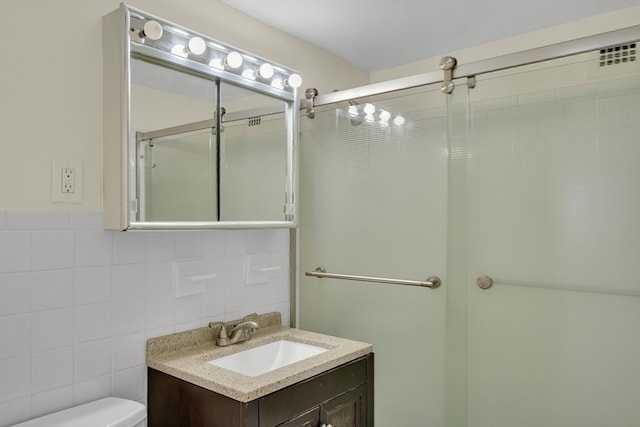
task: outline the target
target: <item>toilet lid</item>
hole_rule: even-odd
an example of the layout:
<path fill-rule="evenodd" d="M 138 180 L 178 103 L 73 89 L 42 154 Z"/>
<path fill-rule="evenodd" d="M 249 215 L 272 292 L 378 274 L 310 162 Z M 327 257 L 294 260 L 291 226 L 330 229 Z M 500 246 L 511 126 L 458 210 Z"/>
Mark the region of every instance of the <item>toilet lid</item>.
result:
<path fill-rule="evenodd" d="M 132 427 L 146 418 L 146 407 L 140 403 L 125 399 L 113 397 L 109 397 L 95 401 L 41 417 L 22 423 L 12 426 L 16 427 Z"/>

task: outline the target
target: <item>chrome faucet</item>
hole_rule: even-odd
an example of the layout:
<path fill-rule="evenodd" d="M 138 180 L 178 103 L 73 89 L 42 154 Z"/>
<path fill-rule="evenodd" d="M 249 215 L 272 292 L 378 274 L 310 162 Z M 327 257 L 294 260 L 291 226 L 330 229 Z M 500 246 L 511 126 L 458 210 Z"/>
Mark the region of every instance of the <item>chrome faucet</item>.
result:
<path fill-rule="evenodd" d="M 233 325 L 231 331 L 227 331 L 226 324 L 223 322 L 210 322 L 208 327 L 213 328 L 220 327 L 220 331 L 216 339 L 216 344 L 219 346 L 226 346 L 245 341 L 251 339 L 251 333 L 255 330 L 259 329 L 259 325 L 256 321 L 257 314 L 255 312 L 244 317 L 240 323 Z"/>

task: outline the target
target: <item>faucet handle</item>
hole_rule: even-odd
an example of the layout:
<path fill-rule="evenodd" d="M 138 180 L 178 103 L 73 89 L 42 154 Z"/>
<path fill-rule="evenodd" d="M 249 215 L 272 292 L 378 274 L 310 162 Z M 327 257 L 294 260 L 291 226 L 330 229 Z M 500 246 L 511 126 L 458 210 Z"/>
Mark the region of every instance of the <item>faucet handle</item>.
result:
<path fill-rule="evenodd" d="M 219 334 L 219 338 L 225 339 L 228 338 L 225 322 L 217 321 L 215 322 L 210 322 L 208 326 L 210 327 L 208 328 L 214 328 L 218 326 L 220 326 L 221 329 Z"/>

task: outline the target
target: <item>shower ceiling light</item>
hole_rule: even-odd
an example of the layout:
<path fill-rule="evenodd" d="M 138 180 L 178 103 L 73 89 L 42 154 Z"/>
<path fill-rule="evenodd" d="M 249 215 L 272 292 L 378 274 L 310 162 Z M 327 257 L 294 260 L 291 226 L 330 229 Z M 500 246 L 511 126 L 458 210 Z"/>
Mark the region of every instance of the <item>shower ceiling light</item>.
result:
<path fill-rule="evenodd" d="M 395 117 L 393 122 L 394 122 L 395 125 L 400 126 L 404 124 L 405 122 L 405 118 L 399 115 Z"/>
<path fill-rule="evenodd" d="M 194 37 L 190 39 L 189 40 L 187 46 L 187 50 L 192 53 L 196 55 L 200 55 L 204 53 L 206 49 L 206 45 L 204 40 L 200 37 Z"/>

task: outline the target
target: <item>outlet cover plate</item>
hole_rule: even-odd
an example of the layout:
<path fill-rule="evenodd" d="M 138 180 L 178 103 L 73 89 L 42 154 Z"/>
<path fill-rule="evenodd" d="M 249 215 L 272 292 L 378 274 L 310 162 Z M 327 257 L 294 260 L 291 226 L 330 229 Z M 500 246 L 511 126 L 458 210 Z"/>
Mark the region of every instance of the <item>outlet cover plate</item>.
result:
<path fill-rule="evenodd" d="M 74 203 L 82 203 L 83 177 L 82 161 L 53 159 L 52 164 L 51 197 L 53 202 Z M 69 169 L 73 170 L 73 192 L 65 192 L 63 189 L 64 185 L 63 180 L 63 172 L 65 169 Z"/>

